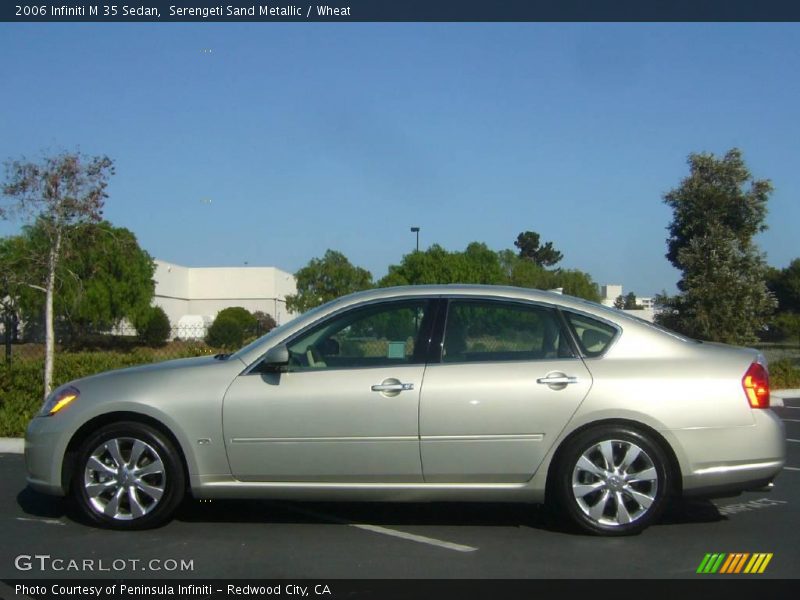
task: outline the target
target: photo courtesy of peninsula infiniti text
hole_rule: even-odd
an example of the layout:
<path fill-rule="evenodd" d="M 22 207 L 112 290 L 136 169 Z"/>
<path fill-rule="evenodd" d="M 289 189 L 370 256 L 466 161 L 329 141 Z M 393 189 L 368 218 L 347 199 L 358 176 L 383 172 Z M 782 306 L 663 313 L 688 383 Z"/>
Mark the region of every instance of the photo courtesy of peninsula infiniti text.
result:
<path fill-rule="evenodd" d="M 108 372 L 70 382 L 54 390 L 27 429 L 25 451 L 29 485 L 40 492 L 72 498 L 81 520 L 114 529 L 144 529 L 169 521 L 184 498 L 252 498 L 333 501 L 456 501 L 545 503 L 575 530 L 604 535 L 633 534 L 656 522 L 670 499 L 682 496 L 723 496 L 768 486 L 784 466 L 786 452 L 783 425 L 770 408 L 767 364 L 757 350 L 695 341 L 608 307 L 556 293 L 507 287 L 444 285 L 375 289 L 339 298 L 306 313 L 231 354 L 177 360 Z"/>

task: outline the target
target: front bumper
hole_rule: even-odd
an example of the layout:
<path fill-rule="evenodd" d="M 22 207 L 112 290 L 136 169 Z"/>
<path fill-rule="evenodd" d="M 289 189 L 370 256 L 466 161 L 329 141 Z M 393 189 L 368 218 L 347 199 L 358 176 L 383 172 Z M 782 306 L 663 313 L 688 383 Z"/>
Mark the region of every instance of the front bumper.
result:
<path fill-rule="evenodd" d="M 66 487 L 62 481 L 62 467 L 68 440 L 56 417 L 35 417 L 30 423 L 26 431 L 24 451 L 28 485 L 34 490 L 51 495 L 62 496 L 66 495 Z"/>

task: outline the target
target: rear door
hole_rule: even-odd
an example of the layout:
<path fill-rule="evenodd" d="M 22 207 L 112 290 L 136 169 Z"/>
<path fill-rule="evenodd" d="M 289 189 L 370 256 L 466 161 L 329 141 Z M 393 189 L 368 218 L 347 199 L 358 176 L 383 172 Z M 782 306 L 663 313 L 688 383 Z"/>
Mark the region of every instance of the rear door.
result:
<path fill-rule="evenodd" d="M 478 482 L 499 483 L 524 482 L 532 477 L 546 453 L 586 395 L 592 384 L 591 375 L 580 358 L 576 356 L 559 314 L 551 307 L 521 302 L 490 299 L 451 299 L 443 332 L 441 362 L 427 365 L 420 403 L 420 445 L 425 482 Z"/>

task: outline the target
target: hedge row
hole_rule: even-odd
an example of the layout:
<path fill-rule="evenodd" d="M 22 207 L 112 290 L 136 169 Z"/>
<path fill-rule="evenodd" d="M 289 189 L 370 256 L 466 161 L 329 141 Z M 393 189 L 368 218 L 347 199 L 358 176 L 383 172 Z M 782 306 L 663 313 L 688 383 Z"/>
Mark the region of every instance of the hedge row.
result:
<path fill-rule="evenodd" d="M 40 409 L 43 401 L 42 384 L 43 358 L 33 358 L 23 360 L 15 359 L 11 368 L 0 364 L 0 437 L 18 437 L 23 435 L 29 421 Z M 61 352 L 56 354 L 54 366 L 54 387 L 75 379 L 105 371 L 161 361 L 165 357 L 160 350 L 148 348 L 137 348 L 130 352 Z M 182 358 L 206 355 L 215 352 L 204 344 L 180 344 L 171 349 L 170 358 Z"/>
<path fill-rule="evenodd" d="M 772 389 L 796 389 L 800 388 L 800 368 L 790 359 L 783 359 L 778 361 L 769 363 L 770 385 Z"/>

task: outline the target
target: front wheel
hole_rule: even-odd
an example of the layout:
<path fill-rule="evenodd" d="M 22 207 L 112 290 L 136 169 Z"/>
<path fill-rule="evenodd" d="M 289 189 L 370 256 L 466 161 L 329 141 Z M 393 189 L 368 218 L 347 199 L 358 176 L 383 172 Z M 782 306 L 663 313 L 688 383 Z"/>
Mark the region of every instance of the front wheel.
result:
<path fill-rule="evenodd" d="M 626 535 L 638 533 L 656 520 L 663 510 L 672 482 L 665 453 L 650 436 L 635 429 L 623 426 L 602 426 L 585 431 L 569 441 L 558 463 L 554 490 L 558 509 L 576 525 L 586 532 L 603 535 Z"/>
<path fill-rule="evenodd" d="M 154 527 L 169 519 L 183 498 L 185 483 L 184 472 L 177 451 L 167 437 L 154 428 L 135 422 L 120 422 L 103 427 L 85 441 L 80 448 L 71 488 L 72 496 L 79 511 L 93 523 L 112 529 L 144 529 Z"/>

